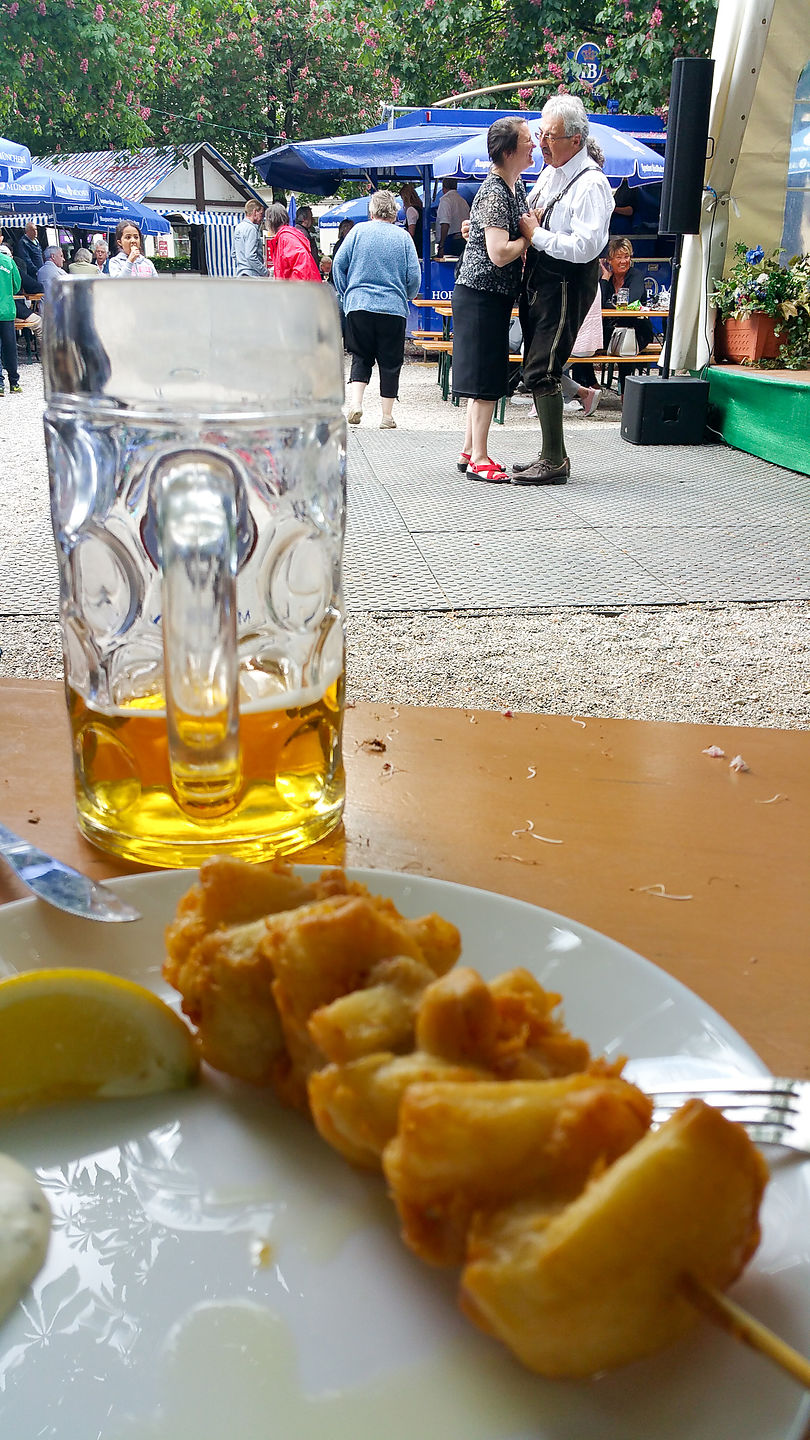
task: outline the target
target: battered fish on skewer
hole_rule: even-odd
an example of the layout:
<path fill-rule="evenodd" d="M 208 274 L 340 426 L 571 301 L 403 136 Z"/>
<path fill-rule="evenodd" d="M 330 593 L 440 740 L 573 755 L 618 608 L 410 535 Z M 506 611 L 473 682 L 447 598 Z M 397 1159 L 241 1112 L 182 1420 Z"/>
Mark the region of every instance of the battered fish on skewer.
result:
<path fill-rule="evenodd" d="M 181 992 L 183 1009 L 198 1029 L 204 1060 L 234 1077 L 274 1087 L 282 1100 L 301 1108 L 307 1107 L 306 1083 L 310 1073 L 326 1060 L 309 1030 L 310 1016 L 337 1000 L 374 982 L 378 964 L 402 956 L 420 968 L 424 984 L 451 968 L 461 951 L 458 929 L 437 915 L 406 920 L 391 902 L 350 881 L 342 871 L 326 871 L 315 884 L 303 886 L 285 865 L 251 866 L 243 862 L 214 860 L 201 867 L 200 882 L 181 903 L 176 920 L 168 927 L 165 977 Z M 414 991 L 414 974 L 402 967 L 402 991 Z M 256 908 L 270 898 L 276 909 L 257 919 Z M 246 894 L 240 895 L 240 875 L 244 875 Z"/>
<path fill-rule="evenodd" d="M 683 1278 L 722 1289 L 738 1276 L 759 1243 L 758 1209 L 768 1170 L 742 1128 L 697 1101 L 685 1106 L 657 1132 L 650 1132 L 651 1101 L 620 1076 L 621 1062 L 592 1061 L 586 1043 L 569 1035 L 556 1011 L 560 996 L 547 993 L 527 970 L 513 970 L 488 983 L 469 967 L 454 967 L 460 951 L 458 930 L 435 915 L 411 921 L 336 870 L 305 886 L 285 866 L 253 867 L 235 861 L 210 861 L 168 932 L 167 978 L 181 991 L 185 1011 L 198 1027 L 206 1060 L 238 1077 L 272 1085 L 284 1100 L 310 1109 L 319 1133 L 352 1163 L 385 1172 L 410 1248 L 432 1263 L 461 1265 L 461 1306 L 474 1322 L 505 1344 L 527 1367 L 550 1377 L 583 1376 L 639 1358 L 673 1341 L 699 1318 L 684 1294 Z"/>

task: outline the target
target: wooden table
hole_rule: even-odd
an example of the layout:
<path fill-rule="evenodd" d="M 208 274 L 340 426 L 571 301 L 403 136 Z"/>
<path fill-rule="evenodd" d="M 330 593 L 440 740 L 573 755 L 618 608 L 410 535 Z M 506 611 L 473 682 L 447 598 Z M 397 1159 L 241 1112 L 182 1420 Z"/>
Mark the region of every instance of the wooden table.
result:
<path fill-rule="evenodd" d="M 348 797 L 343 830 L 300 857 L 319 863 L 347 863 L 427 874 L 529 900 L 588 924 L 638 951 L 692 988 L 723 1014 L 776 1073 L 810 1075 L 810 986 L 807 981 L 810 915 L 810 739 L 804 732 L 364 704 L 347 710 L 345 747 Z M 47 682 L 0 680 L 0 819 L 53 854 L 99 878 L 137 870 L 95 849 L 75 829 L 68 731 L 62 686 Z M 1 865 L 0 903 L 27 893 Z M 728 761 L 740 753 L 750 768 L 745 774 L 730 771 Z M 716 742 L 727 756 L 716 760 L 700 752 Z M 531 819 L 537 833 L 562 844 L 533 840 L 525 829 Z M 658 885 L 680 900 L 663 898 L 642 888 Z"/>

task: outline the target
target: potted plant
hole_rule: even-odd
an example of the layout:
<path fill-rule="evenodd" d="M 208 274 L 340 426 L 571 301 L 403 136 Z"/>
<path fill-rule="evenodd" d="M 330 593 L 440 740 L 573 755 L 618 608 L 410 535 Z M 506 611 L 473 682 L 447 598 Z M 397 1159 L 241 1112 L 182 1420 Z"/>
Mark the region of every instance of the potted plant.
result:
<path fill-rule="evenodd" d="M 737 241 L 734 261 L 709 295 L 709 300 L 717 309 L 715 340 L 716 358 L 745 363 L 769 362 L 788 368 L 807 368 L 810 364 L 810 255 L 795 256 L 785 265 L 780 263 L 781 249 L 766 257 L 761 246 L 750 248 Z"/>

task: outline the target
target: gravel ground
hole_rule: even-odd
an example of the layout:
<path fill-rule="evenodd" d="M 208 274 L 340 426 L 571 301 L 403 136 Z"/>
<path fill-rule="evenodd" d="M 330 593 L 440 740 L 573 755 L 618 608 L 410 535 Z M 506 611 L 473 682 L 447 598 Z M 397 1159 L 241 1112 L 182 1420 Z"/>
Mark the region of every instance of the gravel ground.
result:
<path fill-rule="evenodd" d="M 349 699 L 504 709 L 804 729 L 810 722 L 810 604 L 792 601 L 751 605 L 735 604 L 601 608 L 565 608 L 521 614 L 430 612 L 393 615 L 349 615 Z M 22 364 L 23 396 L 0 400 L 6 496 L 5 544 L 0 536 L 0 571 L 14 564 L 13 524 L 25 527 L 42 507 L 46 488 L 41 422 L 42 394 L 40 366 Z M 0 592 L 0 676 L 60 679 L 62 671 L 59 632 L 52 604 L 30 604 L 5 614 Z M 441 401 L 432 365 L 407 362 L 396 416 L 400 427 L 427 430 L 462 430 L 463 412 Z M 619 396 L 606 394 L 594 417 L 567 415 L 566 426 L 618 425 L 620 412 Z M 536 427 L 529 407 L 507 406 L 507 432 Z M 366 422 L 378 423 L 378 397 L 374 381 L 367 392 Z"/>

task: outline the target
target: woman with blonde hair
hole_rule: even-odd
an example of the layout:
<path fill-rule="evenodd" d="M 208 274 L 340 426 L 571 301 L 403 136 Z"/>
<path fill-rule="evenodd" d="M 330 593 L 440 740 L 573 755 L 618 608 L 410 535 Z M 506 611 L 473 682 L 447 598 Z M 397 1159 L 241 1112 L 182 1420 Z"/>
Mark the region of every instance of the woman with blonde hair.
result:
<path fill-rule="evenodd" d="M 623 289 L 628 292 L 628 305 L 638 301 L 642 304 L 647 303 L 643 276 L 633 268 L 633 249 L 631 241 L 626 237 L 616 236 L 609 241 L 605 258 L 601 263 L 602 275 L 600 285 L 603 308 L 614 308 L 617 304 L 617 292 Z M 650 344 L 654 337 L 653 327 L 649 319 L 637 315 L 621 313 L 615 320 L 611 317 L 603 317 L 603 343 L 605 351 L 616 326 L 625 326 L 634 329 L 639 353 Z M 618 383 L 619 393 L 623 393 L 623 384 L 627 374 L 633 373 L 642 367 L 623 365 L 616 368 L 619 372 Z"/>

